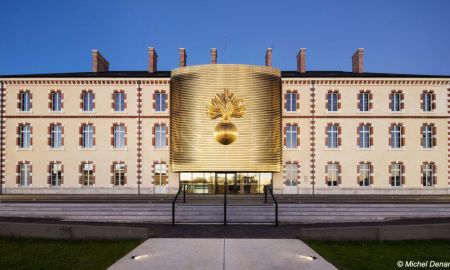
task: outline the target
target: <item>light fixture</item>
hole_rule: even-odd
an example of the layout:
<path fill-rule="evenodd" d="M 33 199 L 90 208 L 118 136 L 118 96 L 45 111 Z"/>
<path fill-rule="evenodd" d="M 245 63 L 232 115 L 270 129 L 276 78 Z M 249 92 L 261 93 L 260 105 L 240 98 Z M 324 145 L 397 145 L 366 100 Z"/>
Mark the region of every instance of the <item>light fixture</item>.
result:
<path fill-rule="evenodd" d="M 297 255 L 297 259 L 298 258 L 311 261 L 314 260 L 318 259 L 314 256 L 302 255 Z"/>
<path fill-rule="evenodd" d="M 150 255 L 146 254 L 142 254 L 144 255 L 136 255 L 131 257 L 131 259 L 136 260 L 140 260 L 148 257 Z"/>

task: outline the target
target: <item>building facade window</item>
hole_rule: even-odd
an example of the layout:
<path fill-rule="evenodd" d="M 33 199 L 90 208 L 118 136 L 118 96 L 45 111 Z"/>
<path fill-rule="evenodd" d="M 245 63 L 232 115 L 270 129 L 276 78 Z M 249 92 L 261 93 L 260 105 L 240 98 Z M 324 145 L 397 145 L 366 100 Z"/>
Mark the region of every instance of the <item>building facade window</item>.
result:
<path fill-rule="evenodd" d="M 436 126 L 433 124 L 423 124 L 421 128 L 421 144 L 422 148 L 427 149 L 431 149 L 435 147 L 437 142 L 436 139 Z"/>
<path fill-rule="evenodd" d="M 399 187 L 403 185 L 404 185 L 405 181 L 405 175 L 404 177 L 405 171 L 405 167 L 403 163 L 399 162 L 392 162 L 389 167 L 390 175 L 390 185 L 394 187 Z"/>
<path fill-rule="evenodd" d="M 370 124 L 364 123 L 360 123 L 357 130 L 358 135 L 357 142 L 357 146 L 362 149 L 368 149 L 373 146 L 373 128 Z"/>
<path fill-rule="evenodd" d="M 95 183 L 95 165 L 91 162 L 82 162 L 80 165 L 80 184 L 84 186 L 93 186 Z"/>
<path fill-rule="evenodd" d="M 63 126 L 60 124 L 51 124 L 49 127 L 49 136 L 48 145 L 53 149 L 57 149 L 62 148 L 63 144 Z"/>
<path fill-rule="evenodd" d="M 340 101 L 341 95 L 338 90 L 329 90 L 327 94 L 326 95 L 326 108 L 328 112 L 336 112 L 340 109 L 341 105 Z"/>
<path fill-rule="evenodd" d="M 30 91 L 28 90 L 23 90 L 18 93 L 18 98 L 17 96 L 18 102 L 18 107 L 19 111 L 24 112 L 30 112 L 32 107 L 32 95 Z"/>
<path fill-rule="evenodd" d="M 168 173 L 167 164 L 163 163 L 155 163 L 154 166 L 154 185 L 157 186 L 167 186 L 168 184 Z"/>
<path fill-rule="evenodd" d="M 341 141 L 341 128 L 339 124 L 334 123 L 329 123 L 325 129 L 326 135 L 325 143 L 327 148 L 332 149 L 336 149 L 341 146 L 342 142 Z"/>
<path fill-rule="evenodd" d="M 114 91 L 113 94 L 113 110 L 116 112 L 124 112 L 126 108 L 126 93 L 122 90 L 118 91 Z"/>
<path fill-rule="evenodd" d="M 431 112 L 435 110 L 436 108 L 436 103 L 435 99 L 436 99 L 434 91 L 430 90 L 428 91 L 423 91 L 421 95 L 421 109 L 425 112 Z"/>
<path fill-rule="evenodd" d="M 285 95 L 285 108 L 287 112 L 296 112 L 298 109 L 299 95 L 297 91 L 293 91 L 289 90 Z"/>
<path fill-rule="evenodd" d="M 293 149 L 298 148 L 299 144 L 299 126 L 296 124 L 287 124 L 285 127 L 285 147 L 289 149 Z"/>
<path fill-rule="evenodd" d="M 127 143 L 126 140 L 127 136 L 126 131 L 126 126 L 123 124 L 114 124 L 112 128 L 113 138 L 112 143 L 113 147 L 117 149 L 121 149 L 125 148 Z"/>
<path fill-rule="evenodd" d="M 425 187 L 428 187 L 436 185 L 437 183 L 436 166 L 434 162 L 424 162 L 421 166 L 422 181 L 422 185 Z"/>
<path fill-rule="evenodd" d="M 358 185 L 362 187 L 370 187 L 373 183 L 373 167 L 371 163 L 369 162 L 360 162 L 358 165 L 357 169 L 358 181 Z"/>
<path fill-rule="evenodd" d="M 296 163 L 286 163 L 285 166 L 285 175 L 286 179 L 285 184 L 287 186 L 297 186 L 298 182 L 298 177 L 299 165 Z"/>
<path fill-rule="evenodd" d="M 393 112 L 399 112 L 404 109 L 404 95 L 402 91 L 397 90 L 393 90 L 390 94 L 390 110 Z"/>
<path fill-rule="evenodd" d="M 50 186 L 61 186 L 63 183 L 63 165 L 59 162 L 51 162 L 49 165 L 49 173 L 48 171 L 49 176 L 49 180 L 48 182 Z"/>
<path fill-rule="evenodd" d="M 126 183 L 126 164 L 122 162 L 114 162 L 112 166 L 112 175 L 113 173 L 112 180 L 112 184 L 115 186 L 124 186 Z"/>
<path fill-rule="evenodd" d="M 22 149 L 32 148 L 32 127 L 30 124 L 26 123 L 24 124 L 19 124 L 17 128 L 17 146 Z"/>
<path fill-rule="evenodd" d="M 325 179 L 327 187 L 328 186 L 333 187 L 337 186 L 341 184 L 341 164 L 340 166 L 339 162 L 328 162 L 325 166 L 326 179 Z"/>
<path fill-rule="evenodd" d="M 95 96 L 92 90 L 83 90 L 81 94 L 81 108 L 83 112 L 91 112 L 94 110 L 95 102 L 94 104 L 95 98 Z"/>
<path fill-rule="evenodd" d="M 153 140 L 153 144 L 156 149 L 162 149 L 167 148 L 168 144 L 168 140 L 167 127 L 165 124 L 155 124 L 153 127 L 153 134 L 154 132 Z"/>
<path fill-rule="evenodd" d="M 164 112 L 166 111 L 167 103 L 166 105 L 167 99 L 167 94 L 163 91 L 156 91 L 154 94 L 154 108 L 156 112 Z"/>
<path fill-rule="evenodd" d="M 59 90 L 54 90 L 50 92 L 49 97 L 50 101 L 49 102 L 49 109 L 54 112 L 58 112 L 62 111 L 63 107 L 63 93 Z"/>
<path fill-rule="evenodd" d="M 372 93 L 369 91 L 367 91 L 361 90 L 359 94 L 358 95 L 358 108 L 360 112 L 369 112 L 372 108 L 373 105 L 372 100 Z"/>
<path fill-rule="evenodd" d="M 23 162 L 19 162 L 17 165 L 17 172 L 16 170 L 17 175 L 17 179 L 16 183 L 20 186 L 28 186 L 32 184 L 32 165 L 27 161 Z"/>
<path fill-rule="evenodd" d="M 392 124 L 391 125 L 389 129 L 389 146 L 394 149 L 399 149 L 405 146 L 405 129 L 403 125 L 401 124 L 394 124 L 396 123 Z"/>
<path fill-rule="evenodd" d="M 93 124 L 82 124 L 80 128 L 80 146 L 85 149 L 90 149 L 94 148 L 95 144 L 95 126 L 94 128 Z"/>

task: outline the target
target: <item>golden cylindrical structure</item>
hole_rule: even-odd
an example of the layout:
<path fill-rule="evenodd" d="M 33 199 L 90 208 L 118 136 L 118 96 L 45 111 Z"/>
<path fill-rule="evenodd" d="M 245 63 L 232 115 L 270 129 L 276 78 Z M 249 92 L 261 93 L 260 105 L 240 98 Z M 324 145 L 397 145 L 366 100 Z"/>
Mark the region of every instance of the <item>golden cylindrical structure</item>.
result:
<path fill-rule="evenodd" d="M 279 172 L 281 168 L 281 86 L 280 71 L 271 67 L 233 64 L 212 64 L 178 68 L 172 71 L 170 95 L 170 165 L 172 172 L 193 171 L 242 171 Z M 211 100 L 215 95 L 223 91 L 227 89 L 241 99 L 246 109 L 245 115 L 241 118 L 232 118 L 231 121 L 237 130 L 230 129 L 223 141 L 229 144 L 221 144 L 214 138 L 217 134 L 216 127 L 221 121 L 220 119 L 210 119 L 207 114 L 207 109 Z"/>

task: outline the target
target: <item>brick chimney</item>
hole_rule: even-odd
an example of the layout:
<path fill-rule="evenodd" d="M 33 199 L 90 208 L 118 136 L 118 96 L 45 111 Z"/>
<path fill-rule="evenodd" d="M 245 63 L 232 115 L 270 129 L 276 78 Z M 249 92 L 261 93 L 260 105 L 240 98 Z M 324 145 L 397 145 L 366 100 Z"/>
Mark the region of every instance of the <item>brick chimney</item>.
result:
<path fill-rule="evenodd" d="M 268 66 L 272 66 L 272 48 L 267 48 L 265 58 L 265 65 Z"/>
<path fill-rule="evenodd" d="M 211 48 L 211 63 L 213 64 L 217 64 L 217 49 L 215 48 Z"/>
<path fill-rule="evenodd" d="M 180 58 L 180 62 L 179 66 L 181 67 L 185 67 L 187 62 L 187 56 L 185 48 L 179 48 Z"/>
<path fill-rule="evenodd" d="M 364 60 L 363 62 L 364 54 L 364 49 L 362 48 L 360 48 L 353 54 L 352 59 L 352 72 L 355 73 L 363 73 L 364 71 Z"/>
<path fill-rule="evenodd" d="M 301 73 L 305 73 L 306 71 L 306 48 L 301 48 L 298 53 L 297 56 L 297 71 Z"/>
<path fill-rule="evenodd" d="M 108 72 L 109 70 L 109 62 L 102 56 L 98 50 L 92 50 L 92 71 L 95 72 Z"/>
<path fill-rule="evenodd" d="M 157 60 L 158 56 L 155 49 L 153 47 L 149 47 L 148 50 L 149 61 L 148 66 L 148 71 L 149 73 L 153 73 L 157 72 Z"/>

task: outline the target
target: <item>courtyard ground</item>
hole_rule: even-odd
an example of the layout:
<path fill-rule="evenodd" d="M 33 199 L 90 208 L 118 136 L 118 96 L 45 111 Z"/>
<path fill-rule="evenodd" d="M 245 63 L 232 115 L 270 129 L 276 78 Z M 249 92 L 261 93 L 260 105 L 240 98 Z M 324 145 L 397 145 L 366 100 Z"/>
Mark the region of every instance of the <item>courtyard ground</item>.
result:
<path fill-rule="evenodd" d="M 429 262 L 429 267 L 431 261 L 440 262 L 450 262 L 450 241 L 446 240 L 422 240 L 418 241 L 396 241 L 374 242 L 354 242 L 304 241 L 307 244 L 327 260 L 341 270 L 402 269 L 402 268 L 411 269 L 419 269 L 419 267 L 415 268 L 407 267 L 405 262 L 412 261 Z M 420 269 L 447 269 L 450 267 L 441 267 L 437 268 L 425 267 L 420 267 Z M 402 262 L 397 265 L 400 260 Z"/>
<path fill-rule="evenodd" d="M 141 240 L 98 241 L 88 240 L 61 240 L 39 239 L 7 238 L 0 238 L 0 269 L 5 270 L 59 270 L 63 269 L 68 270 L 103 270 L 107 268 L 142 242 Z"/>

